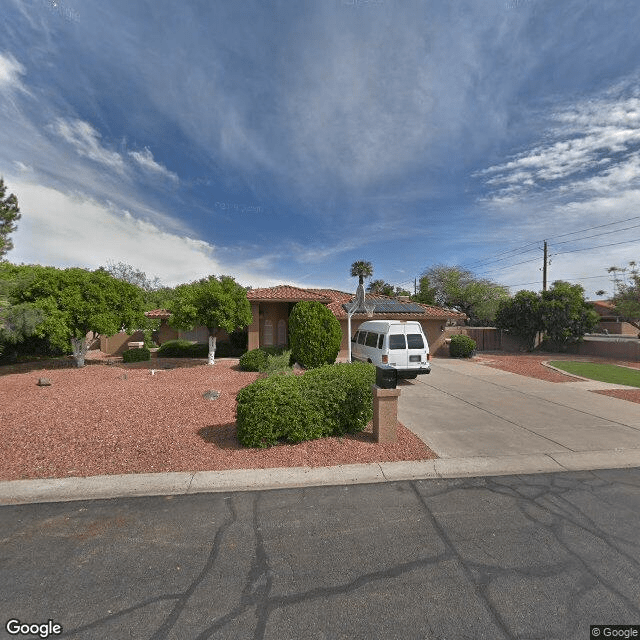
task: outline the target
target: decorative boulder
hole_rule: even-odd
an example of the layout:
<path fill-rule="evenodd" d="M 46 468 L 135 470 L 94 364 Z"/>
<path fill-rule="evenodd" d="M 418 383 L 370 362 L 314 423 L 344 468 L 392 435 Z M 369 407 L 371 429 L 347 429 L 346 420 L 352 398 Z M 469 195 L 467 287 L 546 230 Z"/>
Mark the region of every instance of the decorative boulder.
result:
<path fill-rule="evenodd" d="M 52 384 L 51 380 L 47 378 L 43 377 L 42 377 L 38 379 L 37 385 L 42 387 L 43 386 L 51 386 Z"/>

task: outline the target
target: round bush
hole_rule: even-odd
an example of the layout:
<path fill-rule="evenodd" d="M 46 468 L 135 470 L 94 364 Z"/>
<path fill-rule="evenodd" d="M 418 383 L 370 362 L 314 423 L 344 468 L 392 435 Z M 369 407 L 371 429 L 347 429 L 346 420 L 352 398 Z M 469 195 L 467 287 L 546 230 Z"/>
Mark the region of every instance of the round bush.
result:
<path fill-rule="evenodd" d="M 471 357 L 476 347 L 476 341 L 465 335 L 455 335 L 451 337 L 450 352 L 451 357 Z"/>
<path fill-rule="evenodd" d="M 203 358 L 208 356 L 208 344 L 193 343 L 186 340 L 172 340 L 166 342 L 158 349 L 157 353 L 158 357 L 195 358 Z"/>
<path fill-rule="evenodd" d="M 313 301 L 302 301 L 295 305 L 289 317 L 289 334 L 293 360 L 298 362 L 307 370 L 334 363 L 339 352 L 342 339 L 342 332 L 339 322 L 331 311 L 323 304 Z"/>
<path fill-rule="evenodd" d="M 149 348 L 144 347 L 142 348 L 136 348 L 127 350 L 123 352 L 123 362 L 127 363 L 132 362 L 149 361 L 151 356 Z"/>
<path fill-rule="evenodd" d="M 323 435 L 339 436 L 344 434 L 362 431 L 373 417 L 373 403 L 372 386 L 375 382 L 376 372 L 375 366 L 367 363 L 341 363 L 332 365 L 326 365 L 306 372 L 300 379 L 303 392 L 314 408 L 322 414 L 323 426 Z"/>
<path fill-rule="evenodd" d="M 267 355 L 265 351 L 261 349 L 255 349 L 245 353 L 240 357 L 239 362 L 240 367 L 245 371 L 259 372 L 265 369 L 267 362 Z"/>
<path fill-rule="evenodd" d="M 262 448 L 275 445 L 281 438 L 291 443 L 321 437 L 321 418 L 301 392 L 298 376 L 284 375 L 260 379 L 240 390 L 237 395 L 237 428 L 238 440 L 242 445 Z"/>

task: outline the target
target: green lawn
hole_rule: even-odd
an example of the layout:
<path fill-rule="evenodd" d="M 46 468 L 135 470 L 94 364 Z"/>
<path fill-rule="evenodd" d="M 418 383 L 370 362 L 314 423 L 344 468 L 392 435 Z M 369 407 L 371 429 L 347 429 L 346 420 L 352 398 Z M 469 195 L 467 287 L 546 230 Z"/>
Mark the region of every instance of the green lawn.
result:
<path fill-rule="evenodd" d="M 640 388 L 640 370 L 636 370 L 610 364 L 568 361 L 551 361 L 551 365 L 566 372 L 594 380 L 610 383 L 632 386 Z"/>

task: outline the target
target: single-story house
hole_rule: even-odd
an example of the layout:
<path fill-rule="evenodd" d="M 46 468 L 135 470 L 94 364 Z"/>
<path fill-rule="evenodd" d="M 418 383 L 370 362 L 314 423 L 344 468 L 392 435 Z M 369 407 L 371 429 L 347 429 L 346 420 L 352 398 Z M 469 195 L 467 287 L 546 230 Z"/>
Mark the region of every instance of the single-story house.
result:
<path fill-rule="evenodd" d="M 635 324 L 624 321 L 626 320 L 616 314 L 615 306 L 611 301 L 605 300 L 597 300 L 589 303 L 592 307 L 600 316 L 598 328 L 597 327 L 596 332 L 606 333 L 620 335 L 630 335 L 637 336 L 639 329 Z"/>
<path fill-rule="evenodd" d="M 253 320 L 248 329 L 248 350 L 264 346 L 288 346 L 288 319 L 294 305 L 301 301 L 317 301 L 327 306 L 340 322 L 343 337 L 339 357 L 346 357 L 348 348 L 348 316 L 345 305 L 354 299 L 354 294 L 331 289 L 309 289 L 283 285 L 273 287 L 247 290 L 247 297 L 251 305 Z M 352 335 L 362 322 L 372 319 L 416 320 L 420 322 L 428 339 L 433 354 L 444 341 L 444 330 L 446 326 L 463 325 L 467 317 L 463 313 L 413 302 L 407 297 L 392 297 L 367 293 L 367 300 L 376 302 L 372 318 L 365 313 L 356 313 L 351 318 Z M 166 309 L 146 312 L 147 317 L 162 320 L 157 338 L 160 344 L 168 340 L 180 338 L 201 342 L 208 342 L 207 328 L 198 328 L 190 332 L 180 332 L 170 327 L 167 321 L 171 314 Z M 226 340 L 226 334 L 222 329 L 217 337 L 220 342 Z"/>

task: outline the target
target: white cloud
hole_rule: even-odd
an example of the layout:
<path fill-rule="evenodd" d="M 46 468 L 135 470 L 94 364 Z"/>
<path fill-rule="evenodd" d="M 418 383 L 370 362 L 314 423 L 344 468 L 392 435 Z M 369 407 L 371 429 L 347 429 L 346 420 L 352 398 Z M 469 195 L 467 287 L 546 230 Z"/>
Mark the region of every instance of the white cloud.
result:
<path fill-rule="evenodd" d="M 88 123 L 79 119 L 69 120 L 58 118 L 51 126 L 51 130 L 75 148 L 76 152 L 81 156 L 85 157 L 109 167 L 120 173 L 125 173 L 125 164 L 121 155 L 102 146 L 100 142 L 101 134 Z"/>
<path fill-rule="evenodd" d="M 485 183 L 496 190 L 493 195 L 499 199 L 504 198 L 505 192 L 501 185 L 517 189 L 520 194 L 529 192 L 537 187 L 548 187 L 549 183 L 565 180 L 594 171 L 596 176 L 583 182 L 577 181 L 570 186 L 571 190 L 583 186 L 591 190 L 595 188 L 606 190 L 622 186 L 623 173 L 630 181 L 637 177 L 635 159 L 615 158 L 618 169 L 609 167 L 614 155 L 630 154 L 640 142 L 640 99 L 634 96 L 622 97 L 612 90 L 597 99 L 581 102 L 552 115 L 556 124 L 546 136 L 550 141 L 535 146 L 504 163 L 490 167 L 475 175 L 486 177 Z M 560 192 L 567 191 L 566 183 L 557 187 Z M 626 172 L 619 168 L 626 165 Z"/>
<path fill-rule="evenodd" d="M 10 53 L 0 53 L 0 92 L 5 91 L 9 92 L 18 89 L 23 89 L 20 76 L 25 75 L 25 69 Z"/>
<path fill-rule="evenodd" d="M 152 153 L 147 147 L 142 151 L 130 151 L 129 155 L 141 168 L 150 173 L 175 182 L 179 181 L 178 176 L 163 165 L 155 161 Z"/>
<path fill-rule="evenodd" d="M 163 283 L 170 286 L 195 280 L 211 274 L 231 274 L 238 282 L 256 287 L 280 284 L 284 279 L 262 276 L 260 265 L 223 263 L 217 258 L 216 246 L 199 239 L 164 231 L 155 224 L 141 219 L 114 205 L 103 205 L 82 194 L 65 194 L 55 189 L 26 182 L 15 176 L 7 176 L 7 183 L 11 185 L 11 191 L 18 194 L 22 217 L 12 238 L 15 247 L 6 257 L 14 263 L 34 263 L 62 267 L 77 266 L 94 269 L 111 261 L 129 263 L 143 270 L 150 277 L 158 276 Z"/>

